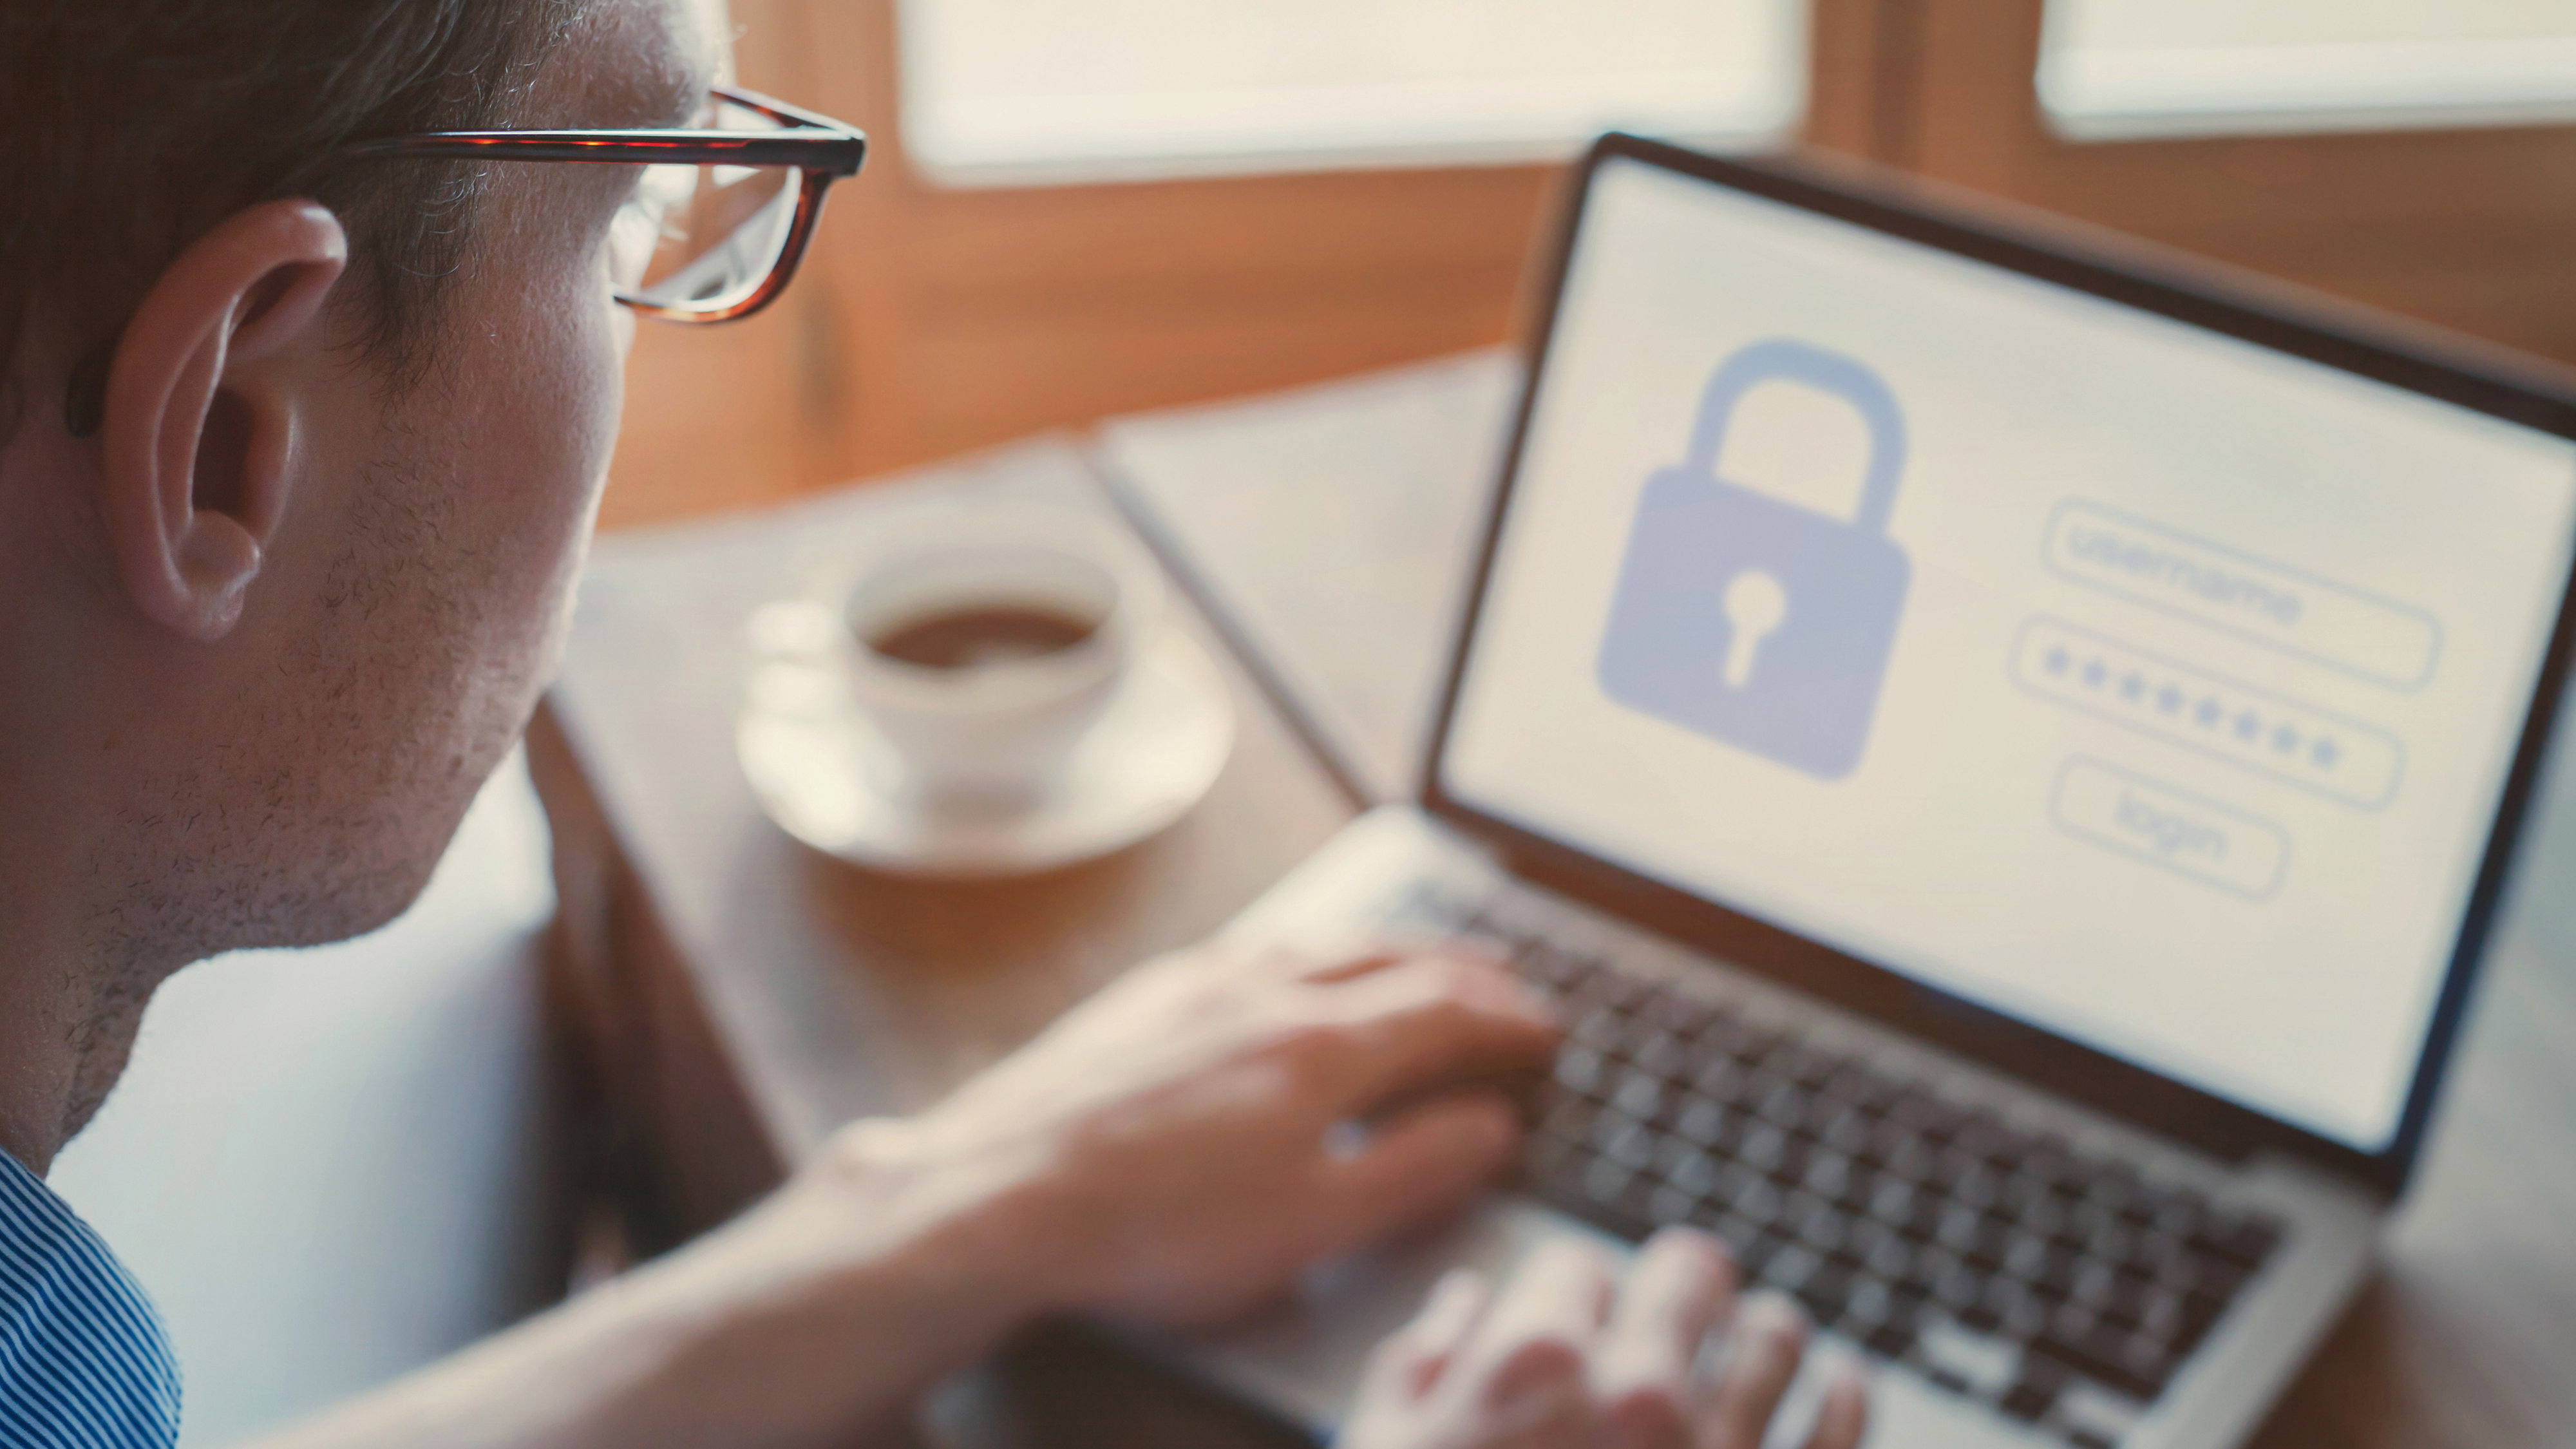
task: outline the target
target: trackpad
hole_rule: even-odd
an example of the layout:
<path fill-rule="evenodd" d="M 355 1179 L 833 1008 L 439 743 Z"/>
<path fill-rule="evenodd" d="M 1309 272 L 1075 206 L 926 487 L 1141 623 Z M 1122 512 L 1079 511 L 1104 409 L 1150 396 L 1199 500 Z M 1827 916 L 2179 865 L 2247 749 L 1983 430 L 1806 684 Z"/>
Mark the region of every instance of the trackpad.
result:
<path fill-rule="evenodd" d="M 1239 1325 L 1215 1332 L 1190 1335 L 1170 1344 L 1173 1357 L 1200 1373 L 1319 1432 L 1333 1428 L 1346 1415 L 1372 1348 L 1411 1319 L 1441 1275 L 1454 1268 L 1474 1269 L 1492 1282 L 1502 1282 L 1537 1245 L 1553 1237 L 1578 1237 L 1626 1257 L 1632 1246 L 1519 1198 L 1493 1199 L 1447 1227 L 1309 1270 L 1292 1300 Z"/>

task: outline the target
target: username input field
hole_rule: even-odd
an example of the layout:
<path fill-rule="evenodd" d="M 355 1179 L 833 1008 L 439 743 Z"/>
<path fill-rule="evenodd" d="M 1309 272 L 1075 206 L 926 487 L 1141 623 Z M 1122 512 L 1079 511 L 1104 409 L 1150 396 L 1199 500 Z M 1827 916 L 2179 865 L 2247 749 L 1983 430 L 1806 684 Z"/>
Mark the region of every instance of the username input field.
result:
<path fill-rule="evenodd" d="M 2331 666 L 2394 689 L 2413 690 L 2430 679 L 2440 650 L 2441 628 L 2432 616 L 2417 608 L 2082 500 L 2067 500 L 2055 510 L 2048 525 L 2044 557 L 2050 569 L 2068 581 L 2135 601 L 2264 646 Z"/>

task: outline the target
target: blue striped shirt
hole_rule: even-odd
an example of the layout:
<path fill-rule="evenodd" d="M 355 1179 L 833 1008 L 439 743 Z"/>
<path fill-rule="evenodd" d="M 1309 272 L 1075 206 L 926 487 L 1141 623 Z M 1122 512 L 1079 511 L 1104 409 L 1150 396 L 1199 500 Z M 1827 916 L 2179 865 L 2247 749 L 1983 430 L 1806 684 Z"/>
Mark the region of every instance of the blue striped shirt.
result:
<path fill-rule="evenodd" d="M 161 1324 L 144 1293 L 93 1230 L 16 1159 L 0 1151 L 0 1446 L 52 1449 L 56 1446 L 106 1446 L 110 1449 L 168 1449 L 177 1439 L 180 1403 L 179 1371 Z"/>

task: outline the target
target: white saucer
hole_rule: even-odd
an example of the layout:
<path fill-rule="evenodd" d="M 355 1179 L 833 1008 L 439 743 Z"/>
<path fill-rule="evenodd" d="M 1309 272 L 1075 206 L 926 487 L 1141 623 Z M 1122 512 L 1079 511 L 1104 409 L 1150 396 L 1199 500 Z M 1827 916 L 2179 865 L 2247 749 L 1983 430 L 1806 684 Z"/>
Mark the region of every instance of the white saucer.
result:
<path fill-rule="evenodd" d="M 765 812 L 790 835 L 821 852 L 879 871 L 950 877 L 985 877 L 1038 872 L 1089 860 L 1134 844 L 1173 824 L 1208 792 L 1230 754 L 1236 722 L 1227 688 L 1203 649 L 1179 631 L 1169 629 L 1145 647 L 1052 788 L 1025 806 L 1002 808 L 933 803 L 909 788 L 907 765 L 852 703 L 842 676 L 828 663 L 784 653 L 755 661 L 737 731 L 739 761 Z"/>

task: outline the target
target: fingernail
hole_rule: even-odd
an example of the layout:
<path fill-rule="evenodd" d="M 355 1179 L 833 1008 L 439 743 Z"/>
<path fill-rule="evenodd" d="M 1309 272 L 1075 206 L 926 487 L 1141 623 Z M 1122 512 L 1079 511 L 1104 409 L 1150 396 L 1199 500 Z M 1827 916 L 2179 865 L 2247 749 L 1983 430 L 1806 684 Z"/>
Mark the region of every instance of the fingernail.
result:
<path fill-rule="evenodd" d="M 1747 1330 L 1765 1337 L 1794 1341 L 1805 1333 L 1807 1325 L 1806 1314 L 1794 1301 L 1775 1293 L 1766 1292 L 1751 1300 L 1745 1309 L 1742 1324 Z"/>
<path fill-rule="evenodd" d="M 1465 1268 L 1453 1268 L 1443 1274 L 1434 1287 L 1429 1297 L 1426 1311 L 1445 1311 L 1454 1308 L 1459 1300 L 1478 1291 L 1479 1279 L 1473 1271 Z"/>

